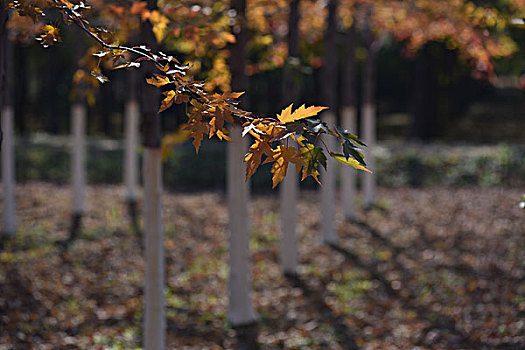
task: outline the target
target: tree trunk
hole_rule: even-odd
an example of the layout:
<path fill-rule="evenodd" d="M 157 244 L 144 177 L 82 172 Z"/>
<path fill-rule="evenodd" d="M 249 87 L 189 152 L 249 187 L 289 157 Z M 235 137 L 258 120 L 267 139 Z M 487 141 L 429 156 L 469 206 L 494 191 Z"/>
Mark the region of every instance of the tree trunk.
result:
<path fill-rule="evenodd" d="M 136 74 L 135 70 L 128 73 L 129 79 L 129 86 L 130 90 L 125 107 L 125 162 L 123 178 L 125 183 L 126 191 L 126 200 L 129 202 L 136 202 L 139 195 L 139 174 L 137 148 L 139 140 L 139 106 L 135 91 L 135 79 L 132 77 Z"/>
<path fill-rule="evenodd" d="M 365 152 L 367 166 L 371 169 L 375 169 L 375 158 L 373 152 L 376 141 L 376 106 L 375 97 L 376 71 L 375 64 L 378 48 L 378 42 L 370 36 L 364 70 L 363 83 L 362 129 L 363 141 L 368 146 Z M 376 189 L 375 175 L 367 173 L 364 174 L 363 203 L 366 208 L 375 205 Z"/>
<path fill-rule="evenodd" d="M 80 228 L 80 222 L 86 208 L 86 166 L 85 162 L 86 156 L 86 142 L 85 138 L 86 130 L 86 116 L 87 112 L 85 104 L 79 101 L 73 103 L 71 110 L 72 120 L 72 136 L 73 140 L 72 161 L 72 176 L 73 198 L 73 211 L 72 226 L 70 230 L 70 240 L 74 240 L 77 236 Z"/>
<path fill-rule="evenodd" d="M 325 60 L 323 68 L 322 86 L 323 104 L 331 109 L 322 113 L 322 118 L 331 128 L 336 122 L 336 116 L 335 112 L 336 108 L 337 72 L 336 57 L 336 22 L 337 0 L 330 0 L 328 3 L 328 9 L 327 26 L 324 41 L 324 54 Z M 336 168 L 335 160 L 328 156 L 327 166 L 327 170 L 321 169 L 321 181 L 323 185 L 321 188 L 321 229 L 323 242 L 329 244 L 337 244 L 338 238 L 334 223 L 335 217 L 335 196 L 336 176 L 335 172 Z M 325 137 L 324 142 L 331 151 L 335 150 L 335 141 L 333 137 Z"/>
<path fill-rule="evenodd" d="M 229 259 L 230 268 L 229 285 L 229 304 L 228 319 L 234 328 L 255 323 L 257 318 L 250 299 L 251 285 L 251 259 L 249 247 L 249 183 L 245 181 L 245 166 L 243 161 L 246 150 L 246 143 L 241 134 L 241 128 L 236 126 L 231 132 L 232 142 L 228 143 L 227 162 L 228 176 L 227 191 L 228 199 L 230 236 Z M 237 15 L 232 29 L 237 39 L 236 43 L 230 46 L 230 64 L 232 79 L 231 86 L 233 91 L 246 91 L 248 83 L 245 73 L 245 68 L 247 33 L 245 21 L 246 0 L 233 0 L 230 7 L 235 11 Z M 246 108 L 247 97 L 243 96 L 241 106 Z M 244 341 L 238 341 L 239 344 Z"/>
<path fill-rule="evenodd" d="M 281 266 L 282 270 L 285 275 L 293 275 L 297 273 L 298 260 L 296 230 L 296 214 L 298 183 L 298 178 L 295 167 L 291 166 L 280 187 L 280 204 L 281 230 L 282 234 L 281 243 Z M 299 33 L 298 29 L 299 19 L 299 0 L 291 0 L 289 6 L 288 45 L 288 62 L 285 70 L 283 95 L 285 100 L 286 105 L 296 100 L 300 95 L 301 65 L 299 55 Z"/>
<path fill-rule="evenodd" d="M 66 243 L 68 244 L 78 237 L 81 227 L 81 221 L 86 209 L 86 137 L 87 109 L 83 90 L 84 86 L 81 82 L 76 88 L 76 95 L 71 107 L 71 121 L 72 145 L 72 190 L 73 190 L 72 197 L 73 207 L 72 218 L 68 240 Z M 77 37 L 75 44 L 75 56 L 76 62 L 79 62 L 83 56 L 85 48 L 83 42 L 84 34 L 77 27 L 74 32 Z"/>
<path fill-rule="evenodd" d="M 123 175 L 126 191 L 125 196 L 128 208 L 128 213 L 131 220 L 131 224 L 140 241 L 141 248 L 143 245 L 142 234 L 138 222 L 138 215 L 137 210 L 139 194 L 139 170 L 137 148 L 139 140 L 139 116 L 140 112 L 137 97 L 136 72 L 132 69 L 128 74 L 128 82 L 129 90 L 128 99 L 125 106 L 124 119 L 125 127 L 124 173 Z"/>
<path fill-rule="evenodd" d="M 349 130 L 352 134 L 357 134 L 357 129 L 356 93 L 355 86 L 356 82 L 355 77 L 355 22 L 348 30 L 345 36 L 345 52 L 344 56 L 346 60 L 343 65 L 343 74 L 342 111 L 342 125 L 344 129 Z M 356 191 L 355 187 L 356 171 L 349 166 L 343 166 L 341 170 L 342 203 L 344 219 L 349 220 L 355 220 L 355 197 Z"/>
<path fill-rule="evenodd" d="M 164 276 L 165 272 L 164 263 L 164 242 L 162 222 L 162 204 L 161 206 L 162 192 L 161 157 L 160 149 L 155 148 L 145 147 L 143 156 L 144 196 L 144 234 L 145 240 L 144 244 L 145 248 L 145 288 L 144 292 L 145 302 L 144 331 L 144 349 L 148 350 L 165 349 L 165 331 L 166 327 L 165 323 Z"/>
<path fill-rule="evenodd" d="M 27 100 L 28 96 L 27 75 L 27 51 L 21 43 L 17 43 L 15 48 L 16 54 L 15 61 L 16 59 L 17 69 L 15 69 L 17 76 L 17 88 L 15 92 L 15 99 L 16 101 L 15 112 L 17 116 L 15 124 L 15 130 L 18 130 L 19 135 L 24 136 L 27 134 Z"/>
<path fill-rule="evenodd" d="M 2 166 L 2 177 L 4 196 L 4 210 L 3 215 L 4 223 L 2 235 L 6 238 L 15 234 L 16 230 L 14 186 L 15 188 L 15 170 L 14 147 L 14 113 L 12 92 L 13 88 L 10 84 L 13 81 L 12 76 L 12 43 L 8 37 L 8 30 L 5 25 L 8 18 L 8 12 L 3 3 L 0 6 L 0 100 L 2 101 L 0 106 L 1 120 L 1 131 L 3 131 L 3 142 L 3 146 L 1 150 Z"/>
<path fill-rule="evenodd" d="M 2 108 L 2 128 L 4 133 L 3 148 L 1 153 L 2 159 L 2 177 L 4 196 L 4 207 L 3 218 L 4 220 L 3 235 L 7 237 L 13 236 L 16 232 L 15 203 L 14 193 L 15 187 L 15 173 L 14 150 L 14 111 L 12 105 L 8 104 Z"/>
<path fill-rule="evenodd" d="M 144 198 L 143 212 L 144 218 L 145 276 L 144 301 L 145 308 L 144 319 L 143 345 L 145 350 L 165 350 L 165 332 L 166 328 L 165 317 L 164 276 L 165 272 L 164 261 L 164 236 L 162 224 L 162 189 L 160 140 L 161 140 L 160 121 L 157 111 L 160 94 L 158 88 L 142 83 L 141 88 L 142 109 L 143 121 L 142 125 L 144 153 L 143 164 Z M 142 42 L 153 50 L 157 52 L 158 46 L 152 31 L 152 25 L 146 20 L 142 25 L 141 31 L 142 35 Z M 146 76 L 151 75 L 154 69 L 153 63 L 145 63 L 143 71 Z M 148 0 L 148 9 L 153 11 L 156 7 L 156 0 Z"/>

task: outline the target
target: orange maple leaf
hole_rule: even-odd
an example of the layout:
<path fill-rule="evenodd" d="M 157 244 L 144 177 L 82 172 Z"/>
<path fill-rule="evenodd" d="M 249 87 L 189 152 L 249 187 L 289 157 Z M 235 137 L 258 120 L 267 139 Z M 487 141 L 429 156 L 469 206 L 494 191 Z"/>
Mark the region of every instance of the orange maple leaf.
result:
<path fill-rule="evenodd" d="M 156 87 L 160 87 L 166 85 L 170 83 L 170 79 L 168 77 L 155 74 L 153 77 L 145 79 L 147 83 L 155 86 Z"/>
<path fill-rule="evenodd" d="M 246 180 L 248 180 L 256 171 L 262 161 L 262 156 L 265 155 L 269 157 L 272 156 L 272 150 L 270 146 L 267 142 L 256 139 L 254 143 L 250 146 L 249 151 L 244 160 L 247 164 L 246 171 Z"/>
<path fill-rule="evenodd" d="M 273 152 L 272 157 L 267 159 L 264 163 L 270 162 L 274 162 L 272 166 L 271 173 L 273 174 L 272 179 L 273 184 L 272 188 L 274 188 L 283 180 L 287 173 L 288 166 L 290 162 L 295 164 L 300 167 L 302 164 L 295 147 L 287 147 L 283 145 L 279 145 Z"/>

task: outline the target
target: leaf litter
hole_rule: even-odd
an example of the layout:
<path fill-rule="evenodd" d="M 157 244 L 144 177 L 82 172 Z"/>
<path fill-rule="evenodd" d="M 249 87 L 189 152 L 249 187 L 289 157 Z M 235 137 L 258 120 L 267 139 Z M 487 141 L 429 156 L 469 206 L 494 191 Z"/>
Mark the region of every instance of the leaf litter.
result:
<path fill-rule="evenodd" d="M 341 243 L 333 247 L 320 245 L 318 195 L 312 192 L 302 192 L 298 207 L 299 273 L 295 278 L 282 278 L 279 266 L 279 204 L 276 196 L 255 196 L 251 201 L 252 299 L 260 318 L 258 341 L 262 349 L 491 349 L 495 348 L 518 349 L 525 345 L 525 214 L 516 204 L 524 189 L 448 188 L 422 188 L 379 189 L 379 207 L 368 211 L 358 210 L 355 222 L 343 222 L 341 213 L 335 213 Z M 138 236 L 133 235 L 124 205 L 123 188 L 116 186 L 90 186 L 88 192 L 89 209 L 84 219 L 81 237 L 64 253 L 53 242 L 67 237 L 70 217 L 70 192 L 69 187 L 46 183 L 24 183 L 16 188 L 18 234 L 0 254 L 0 344 L 6 349 L 134 349 L 141 345 L 143 263 Z M 167 348 L 201 349 L 232 349 L 235 345 L 235 333 L 227 323 L 228 234 L 226 201 L 223 193 L 166 193 L 164 197 L 166 264 Z"/>

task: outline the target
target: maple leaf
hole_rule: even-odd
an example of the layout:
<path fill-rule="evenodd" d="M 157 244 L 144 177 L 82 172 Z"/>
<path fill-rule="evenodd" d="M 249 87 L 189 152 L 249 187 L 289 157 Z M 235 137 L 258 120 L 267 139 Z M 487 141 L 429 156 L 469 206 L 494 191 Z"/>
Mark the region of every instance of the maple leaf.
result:
<path fill-rule="evenodd" d="M 225 100 L 228 99 L 237 99 L 245 93 L 243 92 L 226 92 L 221 95 L 221 99 Z"/>
<path fill-rule="evenodd" d="M 209 121 L 210 127 L 209 138 L 211 138 L 217 131 L 222 129 L 224 125 L 224 121 L 223 112 L 219 107 L 216 107 L 214 114 L 214 117 Z"/>
<path fill-rule="evenodd" d="M 101 83 L 104 83 L 109 82 L 109 79 L 101 73 L 100 67 L 99 69 L 98 67 L 94 69 L 89 73 L 93 76 Z"/>
<path fill-rule="evenodd" d="M 301 160 L 298 156 L 297 151 L 295 147 L 287 147 L 283 145 L 279 145 L 273 152 L 272 157 L 267 158 L 265 163 L 270 162 L 274 162 L 272 166 L 271 173 L 273 174 L 272 179 L 273 184 L 272 188 L 274 188 L 283 180 L 287 173 L 288 166 L 290 162 L 295 164 L 301 167 Z"/>
<path fill-rule="evenodd" d="M 164 94 L 162 95 L 167 96 L 161 101 L 161 105 L 159 109 L 158 113 L 160 113 L 165 110 L 172 106 L 176 98 L 177 93 L 173 90 L 170 90 L 162 93 Z"/>
<path fill-rule="evenodd" d="M 225 134 L 230 133 L 230 131 L 224 128 L 221 130 L 217 130 L 216 134 L 219 139 L 221 140 L 225 139 L 224 140 L 231 142 L 231 138 Z"/>
<path fill-rule="evenodd" d="M 312 176 L 319 184 L 320 182 L 318 178 L 319 174 L 317 168 L 319 164 L 323 166 L 326 170 L 327 164 L 327 159 L 324 153 L 322 148 L 316 147 L 312 144 L 308 143 L 304 143 L 304 147 L 302 147 L 300 153 L 301 161 L 303 166 L 302 173 L 302 181 L 309 176 Z"/>
<path fill-rule="evenodd" d="M 321 111 L 327 109 L 328 107 L 311 106 L 306 108 L 304 104 L 292 113 L 293 103 L 287 107 L 288 108 L 283 109 L 280 115 L 277 115 L 279 120 L 283 124 L 289 123 L 316 115 Z"/>
<path fill-rule="evenodd" d="M 43 28 L 43 32 L 37 40 L 40 41 L 44 48 L 46 48 L 54 43 L 54 42 L 61 41 L 58 28 L 53 26 L 54 25 L 45 25 Z"/>
<path fill-rule="evenodd" d="M 182 93 L 178 93 L 176 96 L 175 101 L 173 101 L 177 104 L 186 103 L 189 101 L 189 96 Z"/>
<path fill-rule="evenodd" d="M 361 165 L 360 162 L 356 160 L 351 158 L 346 158 L 344 155 L 331 152 L 330 151 L 330 155 L 341 164 L 348 165 L 356 169 L 365 171 L 371 173 L 373 172 L 367 168 L 366 167 Z"/>
<path fill-rule="evenodd" d="M 189 136 L 193 138 L 193 142 L 192 142 L 196 150 L 197 155 L 198 154 L 201 143 L 203 139 L 203 135 L 208 132 L 209 127 L 208 123 L 200 121 L 201 120 L 192 120 L 188 126 L 183 130 L 189 130 Z"/>
<path fill-rule="evenodd" d="M 170 83 L 170 79 L 168 77 L 155 74 L 154 77 L 148 78 L 146 80 L 147 83 L 156 87 L 160 87 L 166 85 Z"/>
<path fill-rule="evenodd" d="M 245 157 L 244 161 L 247 163 L 246 172 L 246 180 L 248 180 L 256 171 L 262 161 L 262 156 L 264 155 L 268 156 L 272 156 L 272 150 L 268 142 L 263 141 L 257 138 L 254 143 L 250 146 L 249 151 Z"/>

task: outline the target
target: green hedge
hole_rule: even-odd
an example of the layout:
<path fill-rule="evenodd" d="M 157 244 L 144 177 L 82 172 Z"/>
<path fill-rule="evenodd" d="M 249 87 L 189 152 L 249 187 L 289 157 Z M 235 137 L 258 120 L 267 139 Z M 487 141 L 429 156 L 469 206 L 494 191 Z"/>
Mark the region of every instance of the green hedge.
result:
<path fill-rule="evenodd" d="M 525 145 L 464 146 L 432 145 L 383 145 L 375 149 L 377 164 L 374 172 L 379 184 L 385 186 L 422 186 L 445 185 L 457 186 L 468 185 L 495 186 L 525 186 Z M 184 190 L 224 188 L 225 180 L 225 143 L 213 141 L 204 142 L 198 155 L 194 151 L 193 146 L 189 143 L 177 147 L 164 166 L 164 183 L 166 188 Z M 70 179 L 70 155 L 66 139 L 47 137 L 18 140 L 16 150 L 16 176 L 18 181 L 39 180 L 67 183 Z M 123 152 L 121 142 L 91 139 L 88 143 L 87 171 L 89 183 L 122 183 Z M 254 190 L 271 189 L 269 166 L 263 166 L 252 179 Z M 311 188 L 317 185 L 310 179 L 301 185 L 306 188 Z"/>

